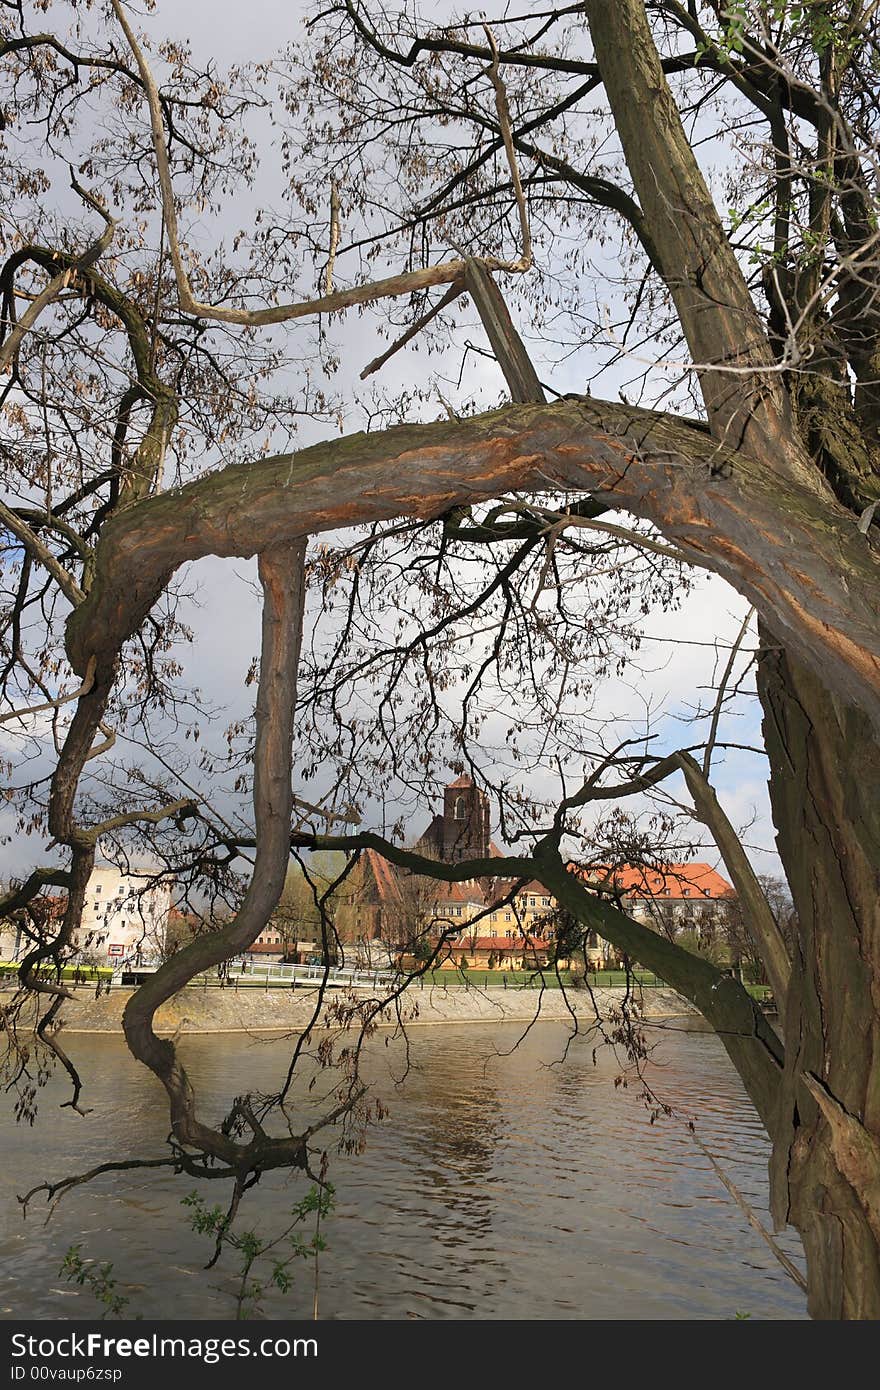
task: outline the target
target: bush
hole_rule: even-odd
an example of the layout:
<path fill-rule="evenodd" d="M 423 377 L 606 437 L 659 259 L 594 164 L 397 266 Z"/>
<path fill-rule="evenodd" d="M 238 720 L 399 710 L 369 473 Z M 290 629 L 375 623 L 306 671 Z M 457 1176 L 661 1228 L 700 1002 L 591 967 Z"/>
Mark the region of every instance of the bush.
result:
<path fill-rule="evenodd" d="M 586 981 L 587 967 L 583 961 L 572 961 L 569 968 L 570 987 L 582 990 L 586 988 Z"/>

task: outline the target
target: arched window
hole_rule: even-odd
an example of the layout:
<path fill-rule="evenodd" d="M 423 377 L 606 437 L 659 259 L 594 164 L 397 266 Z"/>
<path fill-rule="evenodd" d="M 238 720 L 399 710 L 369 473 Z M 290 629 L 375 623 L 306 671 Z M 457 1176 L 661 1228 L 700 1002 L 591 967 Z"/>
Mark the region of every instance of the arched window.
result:
<path fill-rule="evenodd" d="M 455 820 L 460 821 L 465 820 L 467 815 L 466 802 L 466 798 L 462 795 L 455 799 L 453 815 Z"/>

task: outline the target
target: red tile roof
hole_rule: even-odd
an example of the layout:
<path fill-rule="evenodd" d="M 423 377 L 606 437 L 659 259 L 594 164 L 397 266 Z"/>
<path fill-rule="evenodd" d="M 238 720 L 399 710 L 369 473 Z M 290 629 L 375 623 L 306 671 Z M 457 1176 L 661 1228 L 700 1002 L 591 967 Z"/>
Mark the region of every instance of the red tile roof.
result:
<path fill-rule="evenodd" d="M 689 897 L 730 898 L 736 896 L 733 887 L 707 863 L 698 862 L 671 863 L 658 870 L 646 866 L 620 865 L 613 868 L 598 868 L 585 873 L 593 886 L 613 887 L 624 893 L 641 897 L 666 897 L 674 899 Z"/>
<path fill-rule="evenodd" d="M 472 780 L 468 775 L 464 774 L 448 785 L 448 789 L 466 789 L 475 786 Z"/>
<path fill-rule="evenodd" d="M 438 907 L 448 902 L 474 905 L 482 908 L 486 905 L 482 891 L 477 886 L 462 882 L 445 883 L 435 882 L 436 895 L 435 902 Z"/>
<path fill-rule="evenodd" d="M 402 906 L 402 896 L 400 880 L 394 867 L 376 851 L 372 849 L 366 849 L 364 856 L 365 862 L 372 873 L 379 898 L 384 906 Z"/>

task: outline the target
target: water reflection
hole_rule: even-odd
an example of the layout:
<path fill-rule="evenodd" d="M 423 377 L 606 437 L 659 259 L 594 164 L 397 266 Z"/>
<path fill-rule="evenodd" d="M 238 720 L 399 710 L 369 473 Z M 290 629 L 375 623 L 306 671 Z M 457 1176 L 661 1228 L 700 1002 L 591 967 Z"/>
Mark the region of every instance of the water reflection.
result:
<path fill-rule="evenodd" d="M 591 1044 L 575 1044 L 560 1065 L 566 1036 L 562 1025 L 542 1024 L 511 1053 L 517 1025 L 449 1026 L 412 1029 L 412 1066 L 400 1085 L 401 1052 L 380 1042 L 367 1059 L 371 1080 L 392 1112 L 360 1157 L 330 1157 L 338 1207 L 324 1230 L 330 1245 L 321 1266 L 321 1311 L 324 1318 L 659 1318 L 804 1316 L 803 1299 L 734 1205 L 688 1134 L 685 1121 L 695 1116 L 702 1136 L 755 1209 L 766 1213 L 767 1140 L 721 1047 L 711 1035 L 665 1033 L 651 1068 L 652 1085 L 682 1118 L 653 1125 L 635 1090 L 614 1090 L 617 1061 L 603 1053 L 594 1067 Z M 56 1278 L 64 1252 L 73 1241 L 97 1259 L 112 1259 L 132 1312 L 149 1317 L 228 1317 L 232 1270 L 203 1271 L 207 1242 L 188 1229 L 180 1200 L 193 1182 L 162 1174 L 113 1175 L 67 1196 L 47 1229 L 37 1213 L 22 1224 L 14 1196 L 39 1179 L 87 1167 L 106 1158 L 161 1152 L 168 1120 L 161 1088 L 135 1064 L 115 1037 L 68 1035 L 70 1051 L 92 1080 L 89 1118 L 53 1109 L 49 1096 L 34 1130 L 5 1129 L 7 1161 L 0 1179 L 2 1214 L 0 1301 L 4 1316 L 94 1317 L 92 1297 Z M 182 1039 L 184 1062 L 218 1114 L 234 1092 L 271 1088 L 283 1074 L 290 1044 L 221 1036 Z M 249 1197 L 248 1223 L 271 1231 L 303 1193 L 302 1180 L 272 1173 Z M 304 1270 L 291 1294 L 267 1297 L 263 1313 L 271 1318 L 311 1315 L 311 1281 Z M 796 1259 L 797 1242 L 786 1237 L 784 1247 Z"/>

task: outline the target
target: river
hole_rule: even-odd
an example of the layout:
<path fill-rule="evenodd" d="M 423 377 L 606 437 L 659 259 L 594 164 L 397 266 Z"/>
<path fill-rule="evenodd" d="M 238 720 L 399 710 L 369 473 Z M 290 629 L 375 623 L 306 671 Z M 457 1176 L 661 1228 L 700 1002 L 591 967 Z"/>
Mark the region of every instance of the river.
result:
<path fill-rule="evenodd" d="M 356 1157 L 332 1153 L 329 1176 L 336 1188 L 336 1208 L 323 1227 L 328 1249 L 320 1256 L 320 1316 L 325 1319 L 600 1319 L 803 1318 L 806 1301 L 725 1190 L 687 1129 L 688 1118 L 766 1225 L 768 1142 L 717 1038 L 652 1027 L 651 1086 L 676 1115 L 652 1122 L 636 1086 L 614 1087 L 622 1068 L 606 1050 L 593 1063 L 592 1046 L 577 1040 L 567 1051 L 564 1025 L 543 1022 L 515 1048 L 521 1025 L 426 1026 L 412 1030 L 410 1066 L 405 1080 L 401 1045 L 374 1039 L 367 1070 L 391 1114 L 370 1130 L 365 1151 Z M 130 1300 L 125 1315 L 150 1319 L 232 1317 L 233 1261 L 204 1270 L 211 1243 L 191 1230 L 180 1198 L 194 1187 L 193 1180 L 160 1172 L 108 1175 L 65 1196 L 47 1227 L 39 1205 L 23 1222 L 16 1196 L 38 1181 L 87 1168 L 106 1159 L 161 1154 L 168 1124 L 163 1091 L 113 1036 L 70 1034 L 65 1045 L 88 1078 L 88 1117 L 54 1107 L 66 1094 L 60 1077 L 49 1081 L 34 1128 L 3 1120 L 0 1310 L 4 1318 L 91 1318 L 100 1311 L 90 1291 L 65 1282 L 58 1273 L 66 1248 L 77 1242 L 84 1257 L 112 1261 L 117 1292 Z M 231 1095 L 279 1083 L 291 1045 L 279 1040 L 189 1035 L 179 1045 L 214 1119 Z M 303 1179 L 271 1174 L 244 1200 L 241 1225 L 273 1232 L 304 1190 Z M 271 1291 L 259 1304 L 265 1318 L 312 1316 L 313 1271 L 300 1263 L 290 1292 Z M 798 1241 L 788 1233 L 780 1239 L 790 1257 L 802 1263 Z M 211 1203 L 222 1200 L 218 1184 L 201 1185 Z"/>

